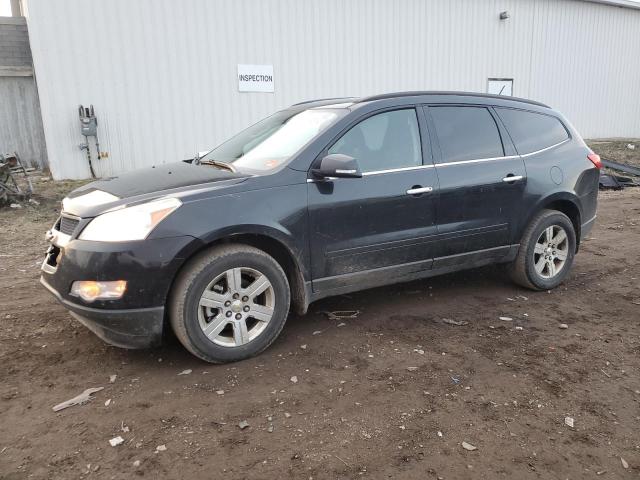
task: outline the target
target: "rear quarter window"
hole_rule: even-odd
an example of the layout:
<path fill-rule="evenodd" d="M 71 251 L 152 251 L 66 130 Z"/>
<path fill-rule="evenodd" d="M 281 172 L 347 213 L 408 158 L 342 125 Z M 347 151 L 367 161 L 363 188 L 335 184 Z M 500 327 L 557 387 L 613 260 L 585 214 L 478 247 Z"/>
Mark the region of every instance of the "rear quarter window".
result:
<path fill-rule="evenodd" d="M 495 108 L 496 111 L 504 123 L 512 139 L 519 154 L 523 155 L 547 148 L 560 143 L 568 139 L 569 135 L 566 129 L 559 119 L 554 116 L 520 110 L 501 108 Z"/>

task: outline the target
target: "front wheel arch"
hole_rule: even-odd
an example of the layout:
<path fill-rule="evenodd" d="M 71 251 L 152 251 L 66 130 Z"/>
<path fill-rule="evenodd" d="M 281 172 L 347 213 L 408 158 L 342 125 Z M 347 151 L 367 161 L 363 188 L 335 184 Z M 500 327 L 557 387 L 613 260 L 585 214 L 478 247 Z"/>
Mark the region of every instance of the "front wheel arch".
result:
<path fill-rule="evenodd" d="M 200 245 L 200 247 L 192 251 L 190 255 L 184 258 L 169 287 L 165 302 L 167 308 L 171 293 L 175 287 L 175 283 L 182 271 L 190 262 L 194 258 L 206 251 L 221 245 L 234 244 L 240 244 L 255 247 L 274 258 L 285 272 L 291 289 L 291 310 L 299 315 L 305 315 L 308 309 L 310 295 L 306 285 L 305 278 L 302 267 L 291 250 L 280 240 L 268 235 L 251 231 L 234 233 L 227 233 Z"/>

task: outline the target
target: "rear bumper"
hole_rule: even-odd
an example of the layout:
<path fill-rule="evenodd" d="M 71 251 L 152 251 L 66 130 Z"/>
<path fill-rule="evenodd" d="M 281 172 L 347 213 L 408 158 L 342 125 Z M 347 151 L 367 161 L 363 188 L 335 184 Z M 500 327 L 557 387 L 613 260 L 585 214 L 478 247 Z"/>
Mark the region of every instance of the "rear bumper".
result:
<path fill-rule="evenodd" d="M 592 229 L 594 225 L 596 220 L 596 216 L 595 216 L 589 220 L 581 225 L 581 230 L 580 234 L 582 240 L 583 239 L 588 236 Z"/>
<path fill-rule="evenodd" d="M 113 310 L 91 308 L 73 303 L 65 299 L 50 285 L 46 281 L 42 276 L 40 282 L 63 306 L 69 310 L 72 316 L 93 332 L 104 341 L 117 347 L 134 349 L 156 346 L 161 343 L 164 320 L 164 307 Z"/>

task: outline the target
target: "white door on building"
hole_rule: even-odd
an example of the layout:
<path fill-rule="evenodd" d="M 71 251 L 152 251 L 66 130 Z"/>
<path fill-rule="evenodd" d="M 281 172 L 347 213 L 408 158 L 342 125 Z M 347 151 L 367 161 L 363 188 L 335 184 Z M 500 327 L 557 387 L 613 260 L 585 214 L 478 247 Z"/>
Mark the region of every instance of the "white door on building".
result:
<path fill-rule="evenodd" d="M 487 93 L 497 95 L 513 96 L 513 79 L 499 78 L 489 78 L 487 84 Z"/>

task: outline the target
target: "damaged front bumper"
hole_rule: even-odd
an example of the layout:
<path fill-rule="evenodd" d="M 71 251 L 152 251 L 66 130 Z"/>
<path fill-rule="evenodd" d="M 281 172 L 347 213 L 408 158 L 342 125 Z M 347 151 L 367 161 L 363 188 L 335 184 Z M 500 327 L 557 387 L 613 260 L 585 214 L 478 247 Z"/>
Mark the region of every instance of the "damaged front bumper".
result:
<path fill-rule="evenodd" d="M 124 348 L 144 348 L 161 344 L 165 319 L 165 303 L 173 281 L 179 269 L 188 257 L 201 246 L 201 242 L 189 236 L 161 238 L 127 242 L 101 242 L 80 240 L 71 235 L 64 235 L 54 228 L 48 234 L 50 245 L 42 265 L 41 283 L 74 317 L 107 343 Z M 72 284 L 77 281 L 109 281 L 126 280 L 126 290 L 121 298 L 86 301 L 70 292 Z"/>
<path fill-rule="evenodd" d="M 152 347 L 161 345 L 164 320 L 164 307 L 159 307 L 132 309 L 110 310 L 91 308 L 73 303 L 62 298 L 60 294 L 41 277 L 41 284 L 47 288 L 62 305 L 70 311 L 71 315 L 105 342 L 118 347 L 131 349 Z"/>

